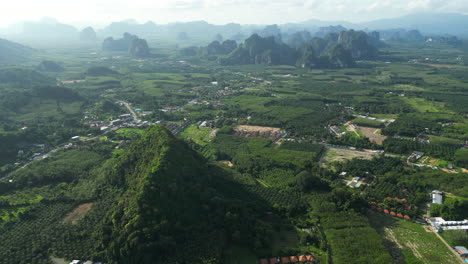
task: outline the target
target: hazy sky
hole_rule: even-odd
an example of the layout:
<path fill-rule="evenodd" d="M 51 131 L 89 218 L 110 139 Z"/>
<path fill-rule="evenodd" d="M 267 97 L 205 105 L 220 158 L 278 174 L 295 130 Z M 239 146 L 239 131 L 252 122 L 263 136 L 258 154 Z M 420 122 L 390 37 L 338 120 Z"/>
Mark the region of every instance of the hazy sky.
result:
<path fill-rule="evenodd" d="M 414 12 L 451 12 L 468 14 L 468 0 L 72 0 L 14 0 L 12 1 L 2 1 L 0 9 L 0 27 L 23 20 L 35 20 L 46 16 L 55 18 L 62 22 L 70 23 L 83 22 L 92 22 L 92 24 L 106 24 L 110 22 L 133 18 L 139 22 L 153 21 L 160 24 L 177 21 L 205 20 L 211 23 L 222 24 L 233 22 L 245 24 L 266 24 L 304 21 L 310 19 L 333 20 L 345 20 L 353 22 L 359 22 L 381 18 L 395 17 Z"/>

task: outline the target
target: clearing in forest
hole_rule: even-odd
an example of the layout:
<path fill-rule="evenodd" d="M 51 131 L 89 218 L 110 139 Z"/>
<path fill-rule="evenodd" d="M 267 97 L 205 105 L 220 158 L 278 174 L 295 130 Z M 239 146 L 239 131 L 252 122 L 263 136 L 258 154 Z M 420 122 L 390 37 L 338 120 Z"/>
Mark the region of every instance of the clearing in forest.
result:
<path fill-rule="evenodd" d="M 235 127 L 234 128 L 235 135 L 239 136 L 248 137 L 253 137 L 270 138 L 273 140 L 279 139 L 284 133 L 280 128 L 270 127 L 256 126 L 244 125 L 240 125 Z"/>
<path fill-rule="evenodd" d="M 337 161 L 337 162 L 341 162 L 355 158 L 362 159 L 371 159 L 379 155 L 381 153 L 377 152 L 362 151 L 345 148 L 327 147 L 324 156 L 323 155 L 323 160 L 324 164 L 328 164 Z"/>
<path fill-rule="evenodd" d="M 374 142 L 380 145 L 382 145 L 383 141 L 388 137 L 385 136 L 380 134 L 381 129 L 368 127 L 363 127 L 359 126 L 358 129 L 372 142 Z"/>
<path fill-rule="evenodd" d="M 77 221 L 82 217 L 88 213 L 91 209 L 93 207 L 94 203 L 84 203 L 75 208 L 74 210 L 67 214 L 63 221 L 64 223 L 68 223 L 77 224 Z"/>

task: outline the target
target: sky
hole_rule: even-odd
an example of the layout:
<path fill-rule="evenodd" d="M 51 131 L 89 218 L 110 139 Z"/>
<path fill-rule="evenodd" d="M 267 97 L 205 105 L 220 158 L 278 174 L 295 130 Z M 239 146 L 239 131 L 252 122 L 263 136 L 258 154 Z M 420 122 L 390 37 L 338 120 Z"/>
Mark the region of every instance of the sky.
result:
<path fill-rule="evenodd" d="M 0 12 L 0 27 L 26 20 L 38 20 L 43 17 L 52 17 L 61 22 L 77 25 L 104 25 L 114 21 L 120 21 L 128 19 L 135 19 L 139 24 L 151 20 L 158 24 L 165 24 L 170 22 L 203 20 L 215 24 L 225 24 L 231 22 L 245 24 L 281 24 L 291 22 L 300 22 L 312 19 L 317 19 L 329 21 L 338 21 L 361 22 L 384 18 L 396 17 L 411 13 L 427 12 L 444 13 L 459 13 L 468 14 L 468 0 L 72 0 L 15 0 L 2 2 Z"/>

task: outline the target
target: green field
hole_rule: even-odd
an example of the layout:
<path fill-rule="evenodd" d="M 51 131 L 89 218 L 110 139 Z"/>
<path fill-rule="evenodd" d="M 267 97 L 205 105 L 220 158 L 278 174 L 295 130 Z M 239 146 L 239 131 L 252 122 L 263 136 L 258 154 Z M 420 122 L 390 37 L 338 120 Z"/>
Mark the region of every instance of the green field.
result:
<path fill-rule="evenodd" d="M 193 124 L 192 124 L 179 134 L 180 137 L 191 140 L 196 143 L 202 146 L 203 146 L 209 143 L 213 137 L 214 136 L 210 134 L 213 132 L 213 129 L 205 127 L 198 127 L 197 125 Z"/>
<path fill-rule="evenodd" d="M 379 213 L 369 212 L 369 218 L 371 225 L 385 238 L 385 246 L 392 254 L 395 263 L 408 263 L 435 264 L 444 263 L 451 264 L 460 263 L 460 261 L 432 231 L 429 231 L 429 226 L 425 226 Z"/>

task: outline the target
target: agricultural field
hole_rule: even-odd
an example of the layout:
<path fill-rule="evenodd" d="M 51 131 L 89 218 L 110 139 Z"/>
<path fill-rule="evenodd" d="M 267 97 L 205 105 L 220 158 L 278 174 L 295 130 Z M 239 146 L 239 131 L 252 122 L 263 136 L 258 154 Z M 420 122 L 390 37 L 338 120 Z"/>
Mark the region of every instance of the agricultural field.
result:
<path fill-rule="evenodd" d="M 425 226 L 368 211 L 370 205 L 416 218 L 424 214 L 430 190 L 442 190 L 450 206 L 438 212 L 457 219 L 464 213 L 461 201 L 468 198 L 468 151 L 462 148 L 468 139 L 466 62 L 461 60 L 468 52 L 460 47 L 438 46 L 422 43 L 390 42 L 379 50 L 377 60 L 357 60 L 353 67 L 301 67 L 274 64 L 224 65 L 220 63 L 230 55 L 209 54 L 206 44 L 194 35 L 185 41 L 149 39 L 152 56 L 141 58 L 122 52 L 101 51 L 100 44 L 77 48 L 51 49 L 36 55 L 29 64 L 0 70 L 0 234 L 0 264 L 35 264 L 68 263 L 73 259 L 90 259 L 112 263 L 166 263 L 255 264 L 262 258 L 306 254 L 314 255 L 318 263 L 350 264 L 379 263 L 418 264 L 459 263 L 453 253 Z M 466 245 L 467 236 L 459 232 L 441 233 L 450 245 Z M 57 72 L 40 71 L 35 65 L 46 59 L 56 61 L 64 70 Z M 418 162 L 438 168 L 410 166 L 406 158 L 415 151 L 426 153 Z M 342 180 L 361 176 L 361 188 L 349 188 Z M 189 55 L 182 53 L 187 47 L 196 52 Z M 141 258 L 148 255 L 157 260 Z"/>
<path fill-rule="evenodd" d="M 447 247 L 434 233 L 429 226 L 425 226 L 379 213 L 373 212 L 368 213 L 370 224 L 385 238 L 385 246 L 390 252 L 395 263 L 427 263 L 429 264 L 444 263 L 450 264 L 461 263 L 461 259 L 457 257 L 455 252 Z"/>

